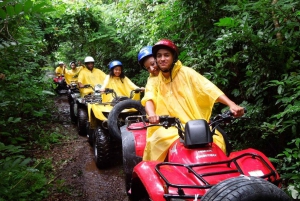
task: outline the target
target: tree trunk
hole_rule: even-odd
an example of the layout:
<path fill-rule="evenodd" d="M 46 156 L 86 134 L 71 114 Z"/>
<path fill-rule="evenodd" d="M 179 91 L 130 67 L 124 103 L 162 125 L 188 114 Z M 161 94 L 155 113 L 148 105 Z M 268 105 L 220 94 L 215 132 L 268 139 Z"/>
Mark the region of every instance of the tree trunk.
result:
<path fill-rule="evenodd" d="M 280 27 L 279 22 L 274 11 L 274 10 L 272 11 L 273 21 L 275 28 L 276 29 Z M 276 33 L 276 37 L 277 39 L 279 44 L 282 44 L 282 36 L 280 32 L 278 32 Z M 272 5 L 275 5 L 278 1 L 279 0 L 272 0 Z"/>

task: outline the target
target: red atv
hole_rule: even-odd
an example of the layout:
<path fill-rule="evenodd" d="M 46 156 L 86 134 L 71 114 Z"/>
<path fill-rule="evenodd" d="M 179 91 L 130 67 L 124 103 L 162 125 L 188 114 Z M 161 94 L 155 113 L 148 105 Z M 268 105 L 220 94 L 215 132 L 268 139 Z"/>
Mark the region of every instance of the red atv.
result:
<path fill-rule="evenodd" d="M 227 124 L 236 119 L 228 112 L 215 116 L 209 124 L 204 120 L 192 120 L 186 123 L 185 129 L 178 118 L 166 116 L 161 116 L 159 126 L 163 126 L 167 129 L 172 126 L 177 128 L 179 137 L 170 147 L 167 158 L 165 162 L 149 161 L 142 161 L 142 157 L 146 141 L 146 127 L 157 126 L 147 123 L 146 116 L 131 116 L 126 118 L 126 125 L 120 128 L 120 132 L 116 132 L 112 133 L 122 140 L 123 163 L 125 176 L 126 190 L 130 200 L 177 201 L 184 200 L 197 201 L 195 200 L 208 201 L 247 201 L 270 200 L 275 201 L 292 200 L 280 188 L 280 177 L 272 164 L 264 154 L 256 150 L 251 148 L 226 154 L 216 145 L 213 143 L 212 136 L 217 128 L 222 134 L 226 134 L 219 126 L 223 124 Z M 122 110 L 124 108 L 116 108 L 122 105 L 117 104 L 114 109 Z"/>
<path fill-rule="evenodd" d="M 68 89 L 64 76 L 57 76 L 59 77 L 55 77 L 54 76 L 53 81 L 56 86 L 55 90 L 57 94 L 62 95 L 62 94 L 66 94 L 68 91 Z"/>

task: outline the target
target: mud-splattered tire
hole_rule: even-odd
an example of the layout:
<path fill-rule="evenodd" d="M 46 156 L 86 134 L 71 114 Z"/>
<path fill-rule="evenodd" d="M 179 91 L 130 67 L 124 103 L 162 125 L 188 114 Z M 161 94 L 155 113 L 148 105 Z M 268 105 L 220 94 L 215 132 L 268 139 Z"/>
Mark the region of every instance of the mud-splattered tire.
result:
<path fill-rule="evenodd" d="M 94 140 L 94 135 L 95 129 L 91 129 L 90 124 L 88 121 L 87 126 L 87 135 L 88 141 L 91 147 L 92 146 L 93 148 Z"/>
<path fill-rule="evenodd" d="M 95 162 L 97 166 L 99 169 L 103 169 L 109 166 L 110 147 L 110 138 L 108 133 L 104 131 L 103 131 L 101 127 L 97 127 L 95 130 L 94 135 L 94 156 Z"/>
<path fill-rule="evenodd" d="M 77 118 L 75 114 L 75 110 L 74 105 L 75 105 L 74 101 L 71 101 L 70 104 L 70 118 L 72 123 L 76 124 L 77 120 Z"/>
<path fill-rule="evenodd" d="M 125 180 L 125 187 L 127 194 L 130 189 L 131 185 L 131 181 L 133 169 L 138 163 L 142 161 L 142 158 L 137 156 L 136 155 L 135 146 L 135 142 L 134 138 L 133 133 L 127 130 L 125 125 L 120 128 L 121 129 L 122 135 L 122 148 L 123 164 Z"/>
<path fill-rule="evenodd" d="M 80 107 L 78 109 L 78 119 L 77 123 L 78 129 L 78 134 L 82 136 L 87 136 L 87 121 L 88 117 L 86 108 Z"/>
<path fill-rule="evenodd" d="M 137 110 L 140 113 L 138 114 L 145 115 L 146 113 L 144 108 L 141 104 L 140 101 L 137 101 L 129 99 L 120 102 L 116 104 L 109 114 L 108 119 L 108 129 L 112 136 L 121 141 L 121 132 L 119 128 L 118 118 L 121 112 L 125 109 L 129 109 L 133 108 Z"/>
<path fill-rule="evenodd" d="M 201 201 L 222 201 L 226 200 L 235 201 L 263 201 L 267 200 L 278 201 L 291 201 L 291 200 L 286 193 L 273 184 L 261 178 L 253 177 L 240 176 L 223 181 L 216 185 L 211 188 L 201 199 Z"/>
<path fill-rule="evenodd" d="M 91 147 L 92 146 L 93 148 L 94 142 L 94 134 L 95 130 L 93 129 L 89 129 L 88 131 L 87 138 L 88 136 L 88 141 Z"/>

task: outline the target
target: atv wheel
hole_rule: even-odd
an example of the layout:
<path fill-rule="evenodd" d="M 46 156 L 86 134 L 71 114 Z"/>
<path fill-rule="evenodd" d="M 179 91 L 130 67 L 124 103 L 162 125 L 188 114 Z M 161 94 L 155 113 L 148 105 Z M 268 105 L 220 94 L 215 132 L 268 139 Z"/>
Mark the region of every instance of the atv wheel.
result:
<path fill-rule="evenodd" d="M 112 136 L 119 140 L 121 140 L 121 133 L 119 127 L 120 123 L 118 121 L 120 113 L 125 109 L 129 109 L 133 108 L 137 110 L 141 115 L 145 115 L 146 113 L 144 108 L 139 101 L 129 99 L 127 100 L 122 101 L 115 105 L 109 114 L 108 119 L 108 129 Z"/>
<path fill-rule="evenodd" d="M 77 123 L 78 127 L 78 131 L 79 135 L 83 136 L 87 136 L 87 121 L 88 117 L 86 108 L 81 107 L 79 108 L 78 109 L 78 119 Z"/>
<path fill-rule="evenodd" d="M 94 144 L 94 157 L 97 167 L 100 169 L 106 168 L 109 164 L 109 160 L 110 144 L 110 140 L 109 135 L 108 133 L 103 131 L 101 127 L 97 127 L 94 134 L 95 135 L 94 138 L 95 139 Z"/>
<path fill-rule="evenodd" d="M 261 178 L 255 177 L 240 176 L 223 181 L 216 185 L 211 188 L 201 199 L 201 201 L 220 201 L 224 200 L 237 201 L 263 201 L 267 200 L 278 201 L 292 201 L 283 191 L 273 184 Z"/>
<path fill-rule="evenodd" d="M 125 177 L 125 186 L 127 194 L 131 187 L 131 181 L 133 169 L 138 163 L 142 161 L 142 158 L 137 156 L 136 157 L 135 144 L 134 137 L 132 133 L 133 132 L 127 131 L 126 126 L 122 126 L 124 127 L 121 127 L 122 135 L 122 147 L 123 161 L 123 165 Z"/>
<path fill-rule="evenodd" d="M 88 130 L 87 138 L 88 136 L 88 141 L 91 147 L 92 146 L 93 148 L 94 138 L 94 134 L 95 130 L 93 129 L 92 129 Z"/>
<path fill-rule="evenodd" d="M 75 114 L 75 109 L 74 105 L 75 105 L 74 101 L 71 101 L 70 104 L 70 115 L 71 121 L 72 123 L 76 123 L 77 119 L 76 115 Z"/>

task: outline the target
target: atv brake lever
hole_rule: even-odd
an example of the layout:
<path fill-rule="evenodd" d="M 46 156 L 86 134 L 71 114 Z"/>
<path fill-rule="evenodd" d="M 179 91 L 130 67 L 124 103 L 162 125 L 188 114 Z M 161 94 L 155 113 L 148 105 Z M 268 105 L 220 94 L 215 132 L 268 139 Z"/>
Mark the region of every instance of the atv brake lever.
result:
<path fill-rule="evenodd" d="M 106 93 L 112 93 L 113 91 L 113 89 L 107 88 L 106 87 L 104 93 L 108 94 Z"/>

